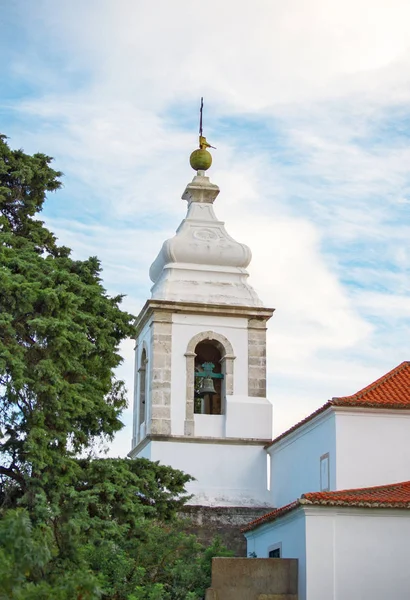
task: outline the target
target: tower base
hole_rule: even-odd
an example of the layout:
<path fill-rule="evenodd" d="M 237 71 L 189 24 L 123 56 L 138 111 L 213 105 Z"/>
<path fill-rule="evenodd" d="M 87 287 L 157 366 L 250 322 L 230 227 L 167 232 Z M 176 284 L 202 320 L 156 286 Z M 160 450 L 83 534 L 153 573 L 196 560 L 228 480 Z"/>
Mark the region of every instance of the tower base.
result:
<path fill-rule="evenodd" d="M 264 515 L 268 512 L 274 509 L 265 507 L 216 507 L 193 505 L 186 505 L 180 515 L 190 521 L 187 531 L 194 534 L 198 537 L 199 542 L 205 545 L 209 545 L 215 536 L 219 536 L 226 547 L 233 552 L 235 557 L 246 557 L 246 540 L 244 536 L 241 532 L 241 528 L 253 520 Z"/>

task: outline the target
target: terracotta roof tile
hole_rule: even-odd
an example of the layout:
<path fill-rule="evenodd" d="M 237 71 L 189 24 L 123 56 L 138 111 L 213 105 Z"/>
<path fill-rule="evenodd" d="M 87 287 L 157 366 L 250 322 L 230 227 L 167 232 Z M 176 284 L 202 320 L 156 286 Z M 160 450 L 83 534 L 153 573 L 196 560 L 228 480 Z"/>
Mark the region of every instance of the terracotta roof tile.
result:
<path fill-rule="evenodd" d="M 353 395 L 349 396 L 334 398 L 330 402 L 337 406 L 352 406 L 384 408 L 410 408 L 410 361 L 405 361 L 391 371 Z"/>
<path fill-rule="evenodd" d="M 285 506 L 270 512 L 263 516 L 253 521 L 243 528 L 242 532 L 250 531 L 265 523 L 271 522 L 300 506 L 335 506 L 369 508 L 393 508 L 410 509 L 410 481 L 405 482 L 374 487 L 353 489 L 325 492 L 315 492 L 303 494 L 301 498 Z"/>
<path fill-rule="evenodd" d="M 410 409 L 410 361 L 404 361 L 398 366 L 377 380 L 351 396 L 335 397 L 273 440 L 273 441 L 265 447 L 269 447 L 285 437 L 326 410 L 331 407 L 385 408 L 386 409 Z"/>
<path fill-rule="evenodd" d="M 252 521 L 242 528 L 240 532 L 246 532 L 256 528 L 261 525 L 275 520 L 280 517 L 296 508 L 300 505 L 300 499 L 293 502 L 280 508 L 274 510 Z"/>
<path fill-rule="evenodd" d="M 302 498 L 314 504 L 327 505 L 340 505 L 338 504 L 353 506 L 372 505 L 383 505 L 387 504 L 390 506 L 406 506 L 410 505 L 410 481 L 380 486 L 333 491 L 323 492 L 315 492 L 303 494 Z"/>

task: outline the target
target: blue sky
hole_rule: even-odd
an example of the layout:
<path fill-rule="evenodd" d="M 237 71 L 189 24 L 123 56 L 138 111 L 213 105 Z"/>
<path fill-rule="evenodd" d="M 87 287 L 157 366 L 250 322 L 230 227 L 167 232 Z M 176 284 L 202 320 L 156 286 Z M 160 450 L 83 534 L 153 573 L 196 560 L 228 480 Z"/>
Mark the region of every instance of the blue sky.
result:
<path fill-rule="evenodd" d="M 251 282 L 267 305 L 277 308 L 269 327 L 269 395 L 274 405 L 275 433 L 279 433 L 332 397 L 355 392 L 409 356 L 410 310 L 410 4 L 405 0 L 289 0 L 285 3 L 274 0 L 209 0 L 202 6 L 187 0 L 145 2 L 136 0 L 39 0 L 32 2 L 16 0 L 4 3 L 0 24 L 0 130 L 10 137 L 10 145 L 55 156 L 55 166 L 64 172 L 64 189 L 49 198 L 43 215 L 48 225 L 79 259 L 95 254 L 102 260 L 104 282 L 109 294 L 126 293 L 125 307 L 136 314 L 150 293 L 148 270 L 164 239 L 171 236 L 186 212 L 180 196 L 193 175 L 187 159 L 196 144 L 199 97 L 205 96 L 205 134 L 216 148 L 210 178 L 222 188 L 214 208 L 232 236 L 252 247 Z M 131 407 L 124 415 L 125 426 L 110 451 L 114 454 L 126 454 L 130 444 Z M 123 346 L 124 364 L 120 371 L 132 390 L 132 343 Z"/>

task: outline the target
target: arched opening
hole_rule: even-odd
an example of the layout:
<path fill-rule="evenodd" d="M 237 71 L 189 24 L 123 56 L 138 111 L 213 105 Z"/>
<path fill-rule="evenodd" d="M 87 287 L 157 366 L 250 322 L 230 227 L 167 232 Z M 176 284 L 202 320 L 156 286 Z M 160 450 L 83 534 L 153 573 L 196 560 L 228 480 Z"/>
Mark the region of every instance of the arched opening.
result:
<path fill-rule="evenodd" d="M 204 414 L 224 414 L 226 410 L 226 397 L 234 393 L 234 370 L 233 365 L 235 357 L 231 343 L 225 336 L 211 330 L 198 333 L 189 341 L 185 355 L 186 359 L 186 417 L 184 427 L 185 436 L 195 436 L 195 423 L 194 414 L 199 408 L 199 401 L 195 402 L 195 398 L 201 397 L 197 394 L 198 387 L 197 383 L 198 375 L 201 371 L 199 367 L 204 370 L 203 363 L 210 362 L 214 365 L 212 368 L 214 373 L 224 378 L 212 378 L 217 396 L 219 392 L 219 403 L 217 397 L 213 403 L 208 403 L 208 410 L 216 411 Z M 207 410 L 207 402 L 203 402 L 204 408 L 199 410 Z M 210 361 L 205 360 L 211 357 Z M 218 379 L 220 383 L 215 383 Z"/>
<path fill-rule="evenodd" d="M 147 357 L 145 348 L 144 348 L 141 355 L 140 367 L 138 371 L 139 375 L 139 426 L 145 422 L 146 412 L 146 371 Z"/>
<path fill-rule="evenodd" d="M 195 348 L 195 360 L 194 364 L 195 374 L 194 399 L 194 412 L 198 414 L 210 414 L 219 415 L 223 413 L 223 380 L 224 376 L 221 363 L 222 355 L 219 345 L 215 340 L 205 340 L 197 344 Z"/>

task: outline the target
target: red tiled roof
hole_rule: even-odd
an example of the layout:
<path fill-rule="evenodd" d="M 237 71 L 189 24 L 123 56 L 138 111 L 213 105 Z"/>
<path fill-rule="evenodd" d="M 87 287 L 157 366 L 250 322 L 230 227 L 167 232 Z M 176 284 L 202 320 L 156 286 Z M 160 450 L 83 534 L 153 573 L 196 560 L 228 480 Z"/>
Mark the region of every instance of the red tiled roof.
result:
<path fill-rule="evenodd" d="M 339 397 L 334 397 L 321 407 L 277 437 L 269 444 L 265 447 L 269 447 L 331 407 L 381 408 L 394 409 L 410 409 L 410 361 L 404 361 L 398 366 L 374 382 L 351 396 Z"/>
<path fill-rule="evenodd" d="M 395 368 L 374 382 L 353 395 L 344 397 L 334 398 L 330 401 L 337 406 L 360 406 L 380 408 L 399 408 L 410 409 L 410 361 L 405 361 Z"/>
<path fill-rule="evenodd" d="M 270 512 L 263 516 L 251 522 L 240 531 L 244 532 L 252 530 L 263 524 L 273 521 L 293 510 L 301 506 L 311 505 L 320 506 L 335 506 L 369 508 L 399 508 L 410 509 L 410 481 L 405 482 L 374 487 L 325 492 L 315 492 L 303 494 L 301 498 L 285 506 Z"/>

